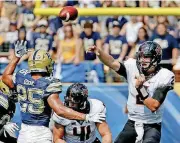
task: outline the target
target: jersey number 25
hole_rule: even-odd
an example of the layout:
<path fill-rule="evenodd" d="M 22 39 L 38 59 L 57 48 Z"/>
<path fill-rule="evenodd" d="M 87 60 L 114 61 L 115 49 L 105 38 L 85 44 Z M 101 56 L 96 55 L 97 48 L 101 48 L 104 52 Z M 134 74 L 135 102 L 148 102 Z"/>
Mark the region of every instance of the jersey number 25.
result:
<path fill-rule="evenodd" d="M 41 114 L 44 110 L 44 102 L 41 97 L 44 93 L 44 91 L 40 89 L 34 88 L 28 88 L 27 91 L 25 87 L 21 85 L 17 85 L 17 92 L 19 93 L 18 95 L 18 99 L 20 103 L 21 107 L 21 111 L 24 112 L 28 112 L 32 114 Z M 35 98 L 34 95 L 35 95 L 40 98 Z"/>

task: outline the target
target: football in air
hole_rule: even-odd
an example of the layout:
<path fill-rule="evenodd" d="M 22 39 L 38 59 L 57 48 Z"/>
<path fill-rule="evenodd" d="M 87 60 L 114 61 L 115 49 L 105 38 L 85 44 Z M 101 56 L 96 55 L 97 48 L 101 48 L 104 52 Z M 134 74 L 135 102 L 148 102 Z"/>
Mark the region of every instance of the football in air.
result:
<path fill-rule="evenodd" d="M 59 16 L 61 19 L 62 20 L 66 22 L 75 20 L 77 18 L 78 14 L 78 12 L 76 8 L 72 6 L 65 6 L 67 7 L 62 7 L 64 8 L 60 11 Z"/>

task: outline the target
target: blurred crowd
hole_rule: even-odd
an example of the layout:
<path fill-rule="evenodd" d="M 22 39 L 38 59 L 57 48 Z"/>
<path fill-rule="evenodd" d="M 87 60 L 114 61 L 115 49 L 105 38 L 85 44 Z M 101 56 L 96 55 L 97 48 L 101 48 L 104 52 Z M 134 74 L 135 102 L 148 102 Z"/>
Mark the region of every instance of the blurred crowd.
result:
<path fill-rule="evenodd" d="M 53 59 L 58 65 L 63 64 L 71 64 L 78 65 L 83 61 L 90 61 L 96 64 L 100 64 L 99 59 L 93 54 L 85 52 L 88 47 L 95 45 L 105 50 L 106 52 L 111 54 L 114 58 L 120 62 L 122 62 L 128 58 L 135 58 L 136 52 L 138 50 L 138 46 L 145 41 L 150 40 L 155 41 L 160 44 L 163 50 L 162 65 L 171 70 L 174 65 L 177 64 L 179 54 L 180 40 L 180 16 L 105 16 L 98 16 L 94 17 L 90 16 L 84 16 L 78 17 L 78 19 L 70 23 L 61 21 L 61 19 L 57 16 L 37 16 L 33 14 L 33 10 L 35 7 L 35 2 L 27 0 L 14 0 L 8 1 L 0 1 L 0 62 L 11 60 L 14 54 L 14 43 L 19 40 L 27 40 L 27 48 L 31 51 L 39 49 L 45 49 L 52 55 Z M 53 0 L 55 1 L 42 0 L 41 8 L 72 6 L 83 8 L 108 7 L 151 7 L 155 8 L 162 7 L 180 7 L 180 1 L 176 0 L 176 1 L 168 0 L 164 1 L 158 0 L 151 1 L 145 0 L 138 1 L 126 0 L 96 0 L 69 0 Z M 109 82 L 116 81 L 114 82 L 123 81 L 115 73 L 106 67 L 104 67 L 104 72 L 106 76 L 106 81 Z M 28 55 L 22 57 L 20 62 L 27 62 Z"/>

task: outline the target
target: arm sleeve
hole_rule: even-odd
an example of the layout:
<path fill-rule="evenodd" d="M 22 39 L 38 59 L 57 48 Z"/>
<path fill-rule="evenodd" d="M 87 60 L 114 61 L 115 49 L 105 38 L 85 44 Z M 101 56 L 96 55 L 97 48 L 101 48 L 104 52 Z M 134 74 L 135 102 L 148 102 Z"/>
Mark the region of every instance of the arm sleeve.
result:
<path fill-rule="evenodd" d="M 125 66 L 123 63 L 120 63 L 120 67 L 118 71 L 116 71 L 117 73 L 127 79 L 127 74 Z"/>
<path fill-rule="evenodd" d="M 167 86 L 165 87 L 156 89 L 156 90 L 152 98 L 155 99 L 161 104 L 163 103 L 169 90 L 172 90 L 174 88 L 171 86 Z"/>

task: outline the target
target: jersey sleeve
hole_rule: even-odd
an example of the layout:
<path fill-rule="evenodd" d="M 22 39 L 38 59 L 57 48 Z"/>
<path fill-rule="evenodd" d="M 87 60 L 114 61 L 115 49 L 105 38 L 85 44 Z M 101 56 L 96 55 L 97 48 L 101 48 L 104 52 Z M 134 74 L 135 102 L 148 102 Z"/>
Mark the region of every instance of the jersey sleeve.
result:
<path fill-rule="evenodd" d="M 168 88 L 173 89 L 174 84 L 175 80 L 175 76 L 174 73 L 166 69 L 165 70 L 163 73 L 164 75 L 161 81 L 162 81 L 162 83 L 160 87 L 170 87 Z"/>
<path fill-rule="evenodd" d="M 109 44 L 110 38 L 110 36 L 108 35 L 105 41 L 105 44 Z"/>
<path fill-rule="evenodd" d="M 62 85 L 59 79 L 52 79 L 52 81 L 50 81 L 50 83 L 45 90 L 46 96 L 56 93 L 61 93 L 62 91 Z"/>
<path fill-rule="evenodd" d="M 54 111 L 54 113 L 52 117 L 53 121 L 58 124 L 65 126 L 66 126 L 71 123 L 71 120 L 58 116 Z"/>
<path fill-rule="evenodd" d="M 102 113 L 106 114 L 106 108 L 105 104 L 101 101 L 96 99 L 91 99 L 89 100 L 91 105 L 90 105 L 91 107 L 91 111 L 89 112 L 94 113 Z"/>
<path fill-rule="evenodd" d="M 176 39 L 172 36 L 172 48 L 178 48 L 179 49 L 178 43 Z"/>
<path fill-rule="evenodd" d="M 37 33 L 32 33 L 31 40 L 30 44 L 32 48 L 35 48 L 35 34 Z"/>
<path fill-rule="evenodd" d="M 49 47 L 51 51 L 53 48 L 53 38 L 50 34 L 49 43 Z"/>
<path fill-rule="evenodd" d="M 80 35 L 80 39 L 84 39 L 85 35 L 84 37 L 84 33 L 83 31 Z"/>
<path fill-rule="evenodd" d="M 95 41 L 101 39 L 100 34 L 97 32 L 95 32 Z"/>
<path fill-rule="evenodd" d="M 128 43 L 126 37 L 124 35 L 122 41 L 123 44 L 127 44 Z"/>

